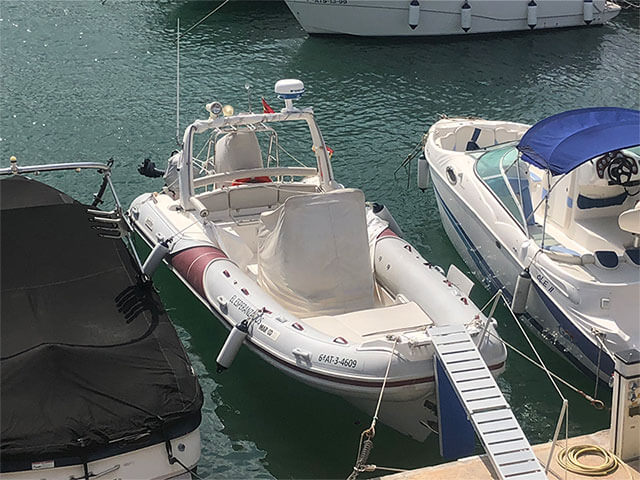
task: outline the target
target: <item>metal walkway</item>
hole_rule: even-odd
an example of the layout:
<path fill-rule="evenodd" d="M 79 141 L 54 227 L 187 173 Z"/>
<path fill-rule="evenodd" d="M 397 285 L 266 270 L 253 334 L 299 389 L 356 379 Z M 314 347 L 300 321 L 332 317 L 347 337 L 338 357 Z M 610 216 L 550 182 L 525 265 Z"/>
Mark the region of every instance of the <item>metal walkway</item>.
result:
<path fill-rule="evenodd" d="M 546 480 L 547 478 L 531 447 L 508 404 L 470 336 L 463 326 L 448 326 L 446 327 L 434 327 L 429 330 L 438 358 L 466 412 L 499 478 L 503 480 Z"/>

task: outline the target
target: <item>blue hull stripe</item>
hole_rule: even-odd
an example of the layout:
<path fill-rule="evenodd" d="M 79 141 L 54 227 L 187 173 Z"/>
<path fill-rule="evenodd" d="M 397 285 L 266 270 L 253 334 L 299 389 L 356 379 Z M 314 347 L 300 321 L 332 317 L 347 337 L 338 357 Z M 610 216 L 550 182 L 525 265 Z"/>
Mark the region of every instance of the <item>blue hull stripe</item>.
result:
<path fill-rule="evenodd" d="M 533 282 L 536 291 L 548 310 L 565 332 L 565 338 L 578 347 L 582 352 L 593 364 L 597 365 L 599 348 L 585 336 L 555 304 L 537 284 Z M 490 291 L 494 293 L 503 286 L 486 261 L 443 200 L 434 183 L 433 188 L 439 204 L 447 216 L 451 224 L 470 255 L 480 273 L 490 282 Z M 582 371 L 589 376 L 595 375 L 592 371 L 570 352 L 565 349 L 562 344 L 548 338 L 550 343 Z M 609 375 L 613 374 L 614 362 L 606 352 L 602 351 L 600 370 Z M 544 337 L 544 328 L 534 319 L 530 315 L 526 315 L 529 321 Z M 511 295 L 505 287 L 503 292 L 509 301 Z"/>

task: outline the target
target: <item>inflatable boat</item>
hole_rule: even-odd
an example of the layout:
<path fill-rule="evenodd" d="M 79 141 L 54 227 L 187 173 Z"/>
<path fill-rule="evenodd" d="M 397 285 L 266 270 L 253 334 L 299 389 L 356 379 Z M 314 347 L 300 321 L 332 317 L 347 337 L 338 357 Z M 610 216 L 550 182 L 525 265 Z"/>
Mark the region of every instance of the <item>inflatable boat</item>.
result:
<path fill-rule="evenodd" d="M 463 325 L 479 345 L 482 356 L 495 376 L 503 371 L 507 352 L 495 333 L 494 322 L 486 318 L 468 298 L 472 283 L 453 266 L 448 279 L 441 268 L 429 262 L 406 240 L 386 209 L 366 202 L 362 190 L 342 187 L 334 178 L 331 163 L 331 149 L 326 146 L 311 109 L 296 109 L 292 102 L 304 93 L 302 81 L 281 79 L 276 85 L 276 93 L 285 100 L 285 108 L 276 113 L 264 102 L 264 112 L 233 114 L 233 108 L 216 102 L 206 105 L 211 117 L 194 122 L 185 131 L 182 150 L 173 154 L 164 173 L 165 185 L 157 192 L 141 194 L 132 204 L 128 213 L 135 230 L 153 248 L 143 268 L 150 276 L 162 259 L 196 296 L 231 331 L 217 359 L 219 370 L 228 368 L 241 345 L 246 345 L 264 360 L 301 382 L 338 395 L 372 414 L 384 385 L 380 421 L 418 440 L 424 440 L 437 423 L 434 399 L 434 352 L 429 331 L 433 326 Z M 163 174 L 147 161 L 141 171 L 153 177 Z M 286 133 L 290 135 L 292 148 L 280 145 Z M 305 126 L 310 134 L 311 145 L 301 134 Z M 302 155 L 310 157 L 310 167 L 303 164 Z M 296 145 L 302 153 L 297 156 L 292 153 Z"/>

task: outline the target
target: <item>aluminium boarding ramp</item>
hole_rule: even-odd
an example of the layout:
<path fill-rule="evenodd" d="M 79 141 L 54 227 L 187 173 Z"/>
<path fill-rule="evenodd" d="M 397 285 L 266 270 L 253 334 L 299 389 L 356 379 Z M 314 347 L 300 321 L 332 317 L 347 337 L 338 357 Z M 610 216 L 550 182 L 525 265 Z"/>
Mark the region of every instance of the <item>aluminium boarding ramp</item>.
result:
<path fill-rule="evenodd" d="M 448 326 L 444 327 L 434 327 L 429 330 L 438 360 L 475 430 L 499 478 L 503 480 L 547 480 L 546 476 L 512 411 L 472 339 L 463 326 Z"/>

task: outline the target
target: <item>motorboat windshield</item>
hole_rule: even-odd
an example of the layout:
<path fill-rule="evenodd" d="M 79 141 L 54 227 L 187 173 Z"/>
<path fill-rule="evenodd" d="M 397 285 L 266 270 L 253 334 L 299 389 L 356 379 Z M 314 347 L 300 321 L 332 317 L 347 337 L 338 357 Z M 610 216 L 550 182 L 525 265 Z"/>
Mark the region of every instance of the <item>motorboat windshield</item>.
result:
<path fill-rule="evenodd" d="M 529 169 L 527 164 L 519 159 L 518 151 L 512 143 L 508 146 L 489 150 L 478 157 L 475 166 L 477 175 L 493 193 L 521 228 L 527 233 L 527 226 L 535 223 L 529 186 Z"/>

